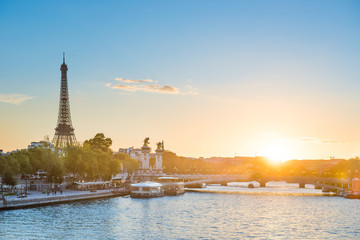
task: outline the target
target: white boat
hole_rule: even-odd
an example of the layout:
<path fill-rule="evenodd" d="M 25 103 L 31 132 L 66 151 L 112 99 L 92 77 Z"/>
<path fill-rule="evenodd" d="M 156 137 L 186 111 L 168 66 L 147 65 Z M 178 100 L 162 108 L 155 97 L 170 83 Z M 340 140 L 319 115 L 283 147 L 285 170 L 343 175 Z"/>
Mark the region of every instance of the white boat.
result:
<path fill-rule="evenodd" d="M 131 184 L 131 191 L 130 196 L 134 198 L 151 198 L 164 196 L 164 189 L 162 188 L 162 184 L 156 182 L 146 181 L 147 182 L 142 182 L 134 184 Z"/>
<path fill-rule="evenodd" d="M 161 183 L 163 186 L 165 195 L 175 196 L 180 194 L 184 194 L 185 193 L 184 186 L 184 182 L 180 181 L 178 178 L 174 177 L 159 177 L 157 180 L 157 182 Z"/>

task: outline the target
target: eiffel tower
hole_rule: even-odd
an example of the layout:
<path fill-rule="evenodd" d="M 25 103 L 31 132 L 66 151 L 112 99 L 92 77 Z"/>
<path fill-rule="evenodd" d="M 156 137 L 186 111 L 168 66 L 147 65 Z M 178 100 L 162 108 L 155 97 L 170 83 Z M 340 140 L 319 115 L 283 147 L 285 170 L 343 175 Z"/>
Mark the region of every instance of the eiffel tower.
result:
<path fill-rule="evenodd" d="M 65 53 L 63 53 L 63 63 L 60 68 L 61 72 L 61 85 L 60 94 L 59 109 L 57 125 L 55 129 L 55 134 L 52 142 L 56 148 L 63 148 L 69 145 L 74 145 L 77 143 L 72 124 L 70 112 L 69 96 L 68 92 L 67 71 L 68 69 L 65 63 Z"/>

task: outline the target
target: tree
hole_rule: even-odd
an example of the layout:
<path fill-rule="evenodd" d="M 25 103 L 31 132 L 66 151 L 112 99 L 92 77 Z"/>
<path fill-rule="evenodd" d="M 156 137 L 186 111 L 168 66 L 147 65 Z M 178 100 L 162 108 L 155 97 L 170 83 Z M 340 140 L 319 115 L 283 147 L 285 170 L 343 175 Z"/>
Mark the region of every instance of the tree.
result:
<path fill-rule="evenodd" d="M 120 163 L 120 164 L 122 163 L 124 171 L 131 173 L 139 168 L 139 164 L 137 160 L 131 158 L 128 154 L 124 153 L 116 153 L 114 156 L 115 160 L 116 158 Z"/>
<path fill-rule="evenodd" d="M 75 178 L 80 179 L 91 181 L 95 181 L 99 179 L 106 180 L 110 180 L 112 176 L 120 172 L 120 160 L 113 156 L 112 150 L 110 148 L 112 141 L 110 138 L 106 138 L 103 133 L 97 133 L 95 137 L 84 142 L 83 146 L 69 146 L 64 149 L 64 165 L 67 172 L 72 174 Z"/>
<path fill-rule="evenodd" d="M 16 173 L 20 173 L 24 175 L 33 173 L 32 172 L 32 168 L 29 157 L 27 151 L 28 150 L 23 150 L 16 152 L 10 155 L 14 158 L 17 160 L 19 171 Z"/>
<path fill-rule="evenodd" d="M 360 160 L 358 157 L 347 160 L 344 160 L 340 162 L 334 166 L 329 169 L 329 171 L 328 175 L 332 177 L 343 178 L 349 178 L 360 177 L 359 172 L 360 174 Z"/>
<path fill-rule="evenodd" d="M 88 148 L 86 150 L 85 148 L 84 156 L 82 159 L 82 164 L 84 171 L 84 175 L 85 179 L 90 180 L 97 180 L 100 176 L 99 172 L 99 168 L 97 159 L 96 152 Z"/>
<path fill-rule="evenodd" d="M 1 187 L 3 191 L 3 187 L 4 183 L 6 185 L 14 186 L 17 184 L 16 180 L 13 176 L 16 174 L 20 173 L 20 168 L 19 164 L 17 160 L 14 156 L 15 155 L 11 154 L 0 158 L 0 174 L 2 177 L 2 183 Z"/>
<path fill-rule="evenodd" d="M 7 170 L 6 168 L 5 172 L 10 172 L 12 174 L 16 174 L 20 173 L 20 166 L 18 161 L 14 154 L 10 154 L 5 156 L 6 166 L 7 164 Z"/>
<path fill-rule="evenodd" d="M 112 160 L 112 154 L 108 152 L 96 151 L 95 150 L 95 154 L 99 171 L 97 176 L 103 180 L 110 180 L 112 176 L 113 175 L 119 172 L 120 172 L 120 164 L 114 167 L 116 168 L 112 170 L 110 165 L 117 165 L 115 164 L 111 164 Z"/>
<path fill-rule="evenodd" d="M 7 171 L 3 176 L 3 184 L 8 185 L 14 187 L 17 183 L 16 181 L 10 172 L 11 171 Z"/>
<path fill-rule="evenodd" d="M 110 138 L 106 138 L 104 134 L 102 133 L 97 133 L 94 138 L 87 140 L 84 142 L 84 146 L 87 145 L 91 147 L 89 148 L 96 149 L 102 151 L 111 151 L 110 148 L 110 147 L 112 144 L 112 139 Z"/>
<path fill-rule="evenodd" d="M 48 182 L 51 183 L 62 183 L 63 181 L 64 172 L 64 168 L 61 162 L 58 158 L 56 161 L 54 161 L 52 166 L 50 170 L 49 169 L 48 178 Z"/>
<path fill-rule="evenodd" d="M 28 155 L 30 165 L 31 165 L 32 174 L 36 174 L 36 172 L 41 171 L 39 170 L 46 171 L 47 167 L 47 161 L 46 154 L 44 154 L 45 149 L 43 148 L 45 147 L 36 147 L 26 150 L 26 154 Z"/>
<path fill-rule="evenodd" d="M 7 161 L 3 155 L 0 155 L 0 176 L 2 177 L 1 188 L 3 193 L 4 178 L 5 174 L 9 171 L 9 167 L 7 163 Z"/>
<path fill-rule="evenodd" d="M 48 137 L 45 137 L 45 141 L 42 141 L 41 145 L 34 148 L 29 149 L 29 157 L 31 164 L 33 160 L 33 172 L 41 170 L 47 172 L 47 183 L 61 183 L 65 172 L 64 169 L 62 157 L 62 152 L 57 149 L 53 148 L 52 144 L 48 141 Z"/>
<path fill-rule="evenodd" d="M 85 158 L 85 151 L 83 147 L 81 146 L 67 146 L 64 150 L 64 164 L 65 170 L 69 173 L 76 179 L 80 178 L 85 176 L 85 163 L 86 165 Z"/>

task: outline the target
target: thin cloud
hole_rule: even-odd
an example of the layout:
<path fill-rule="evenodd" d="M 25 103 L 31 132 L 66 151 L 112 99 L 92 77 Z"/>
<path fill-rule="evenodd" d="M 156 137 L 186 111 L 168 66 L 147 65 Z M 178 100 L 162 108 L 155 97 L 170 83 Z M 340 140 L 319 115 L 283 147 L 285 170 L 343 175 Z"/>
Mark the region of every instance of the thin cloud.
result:
<path fill-rule="evenodd" d="M 302 137 L 304 138 L 300 138 L 295 141 L 306 143 L 306 142 L 311 143 L 317 143 L 330 144 L 334 144 L 345 143 L 340 141 L 335 141 L 324 139 L 315 138 L 311 137 Z"/>
<path fill-rule="evenodd" d="M 191 95 L 198 94 L 198 90 L 191 85 L 189 84 L 185 85 L 184 89 L 180 91 L 179 89 L 171 85 L 167 84 L 162 85 L 158 84 L 158 81 L 155 81 L 151 79 L 145 79 L 137 80 L 121 78 L 114 78 L 113 80 L 121 83 L 122 84 L 118 84 L 106 83 L 105 86 L 113 89 L 117 89 L 128 92 L 134 92 L 141 91 L 146 92 L 161 93 L 170 94 Z"/>
<path fill-rule="evenodd" d="M 34 98 L 34 97 L 22 94 L 0 94 L 0 102 L 12 104 L 19 105 L 25 101 L 29 100 Z"/>
<path fill-rule="evenodd" d="M 166 85 L 162 86 L 157 84 L 147 85 L 123 85 L 120 84 L 112 86 L 108 86 L 114 89 L 119 89 L 130 92 L 142 91 L 149 92 L 167 93 L 170 94 L 177 94 L 179 93 L 178 89 L 172 86 L 168 85 Z"/>
<path fill-rule="evenodd" d="M 134 92 L 140 90 L 137 86 L 134 86 L 122 85 L 119 84 L 111 87 L 114 89 L 119 89 L 131 92 Z M 107 86 L 110 87 L 112 86 Z"/>
<path fill-rule="evenodd" d="M 183 93 L 181 94 L 186 95 L 190 95 L 199 94 L 198 91 L 199 90 L 193 87 L 194 86 L 187 84 L 189 85 L 185 85 L 185 87 L 186 91 Z"/>
<path fill-rule="evenodd" d="M 193 94 L 197 93 L 196 89 L 191 87 L 190 85 L 185 86 L 187 91 L 181 92 L 180 93 L 179 89 L 171 85 L 167 84 L 162 85 L 158 84 L 158 81 L 155 81 L 151 79 L 145 79 L 137 80 L 121 78 L 114 78 L 113 80 L 118 81 L 116 82 L 127 83 L 125 84 L 116 84 L 108 83 L 104 86 L 114 89 L 117 89 L 129 92 L 135 92 L 139 91 L 156 93 L 175 94 Z"/>
<path fill-rule="evenodd" d="M 147 85 L 146 88 L 147 86 L 147 91 L 153 92 L 157 92 L 173 94 L 177 94 L 179 93 L 178 89 L 170 85 L 166 85 L 162 86 L 158 85 Z"/>
<path fill-rule="evenodd" d="M 114 78 L 114 80 L 127 83 L 148 83 L 155 82 L 151 79 L 135 80 L 130 79 L 118 78 Z"/>

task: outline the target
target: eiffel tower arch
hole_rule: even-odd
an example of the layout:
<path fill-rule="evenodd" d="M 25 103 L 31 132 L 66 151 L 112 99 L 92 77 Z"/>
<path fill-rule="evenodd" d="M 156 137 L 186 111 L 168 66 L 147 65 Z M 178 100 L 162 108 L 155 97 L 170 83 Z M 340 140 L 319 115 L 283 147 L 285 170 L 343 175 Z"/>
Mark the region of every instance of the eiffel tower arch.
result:
<path fill-rule="evenodd" d="M 69 145 L 74 145 L 77 143 L 72 124 L 70 111 L 70 107 L 68 90 L 67 71 L 68 69 L 65 63 L 65 53 L 63 53 L 63 63 L 60 68 L 61 72 L 61 84 L 60 93 L 59 108 L 57 126 L 55 129 L 55 134 L 52 142 L 56 148 L 61 148 L 65 147 Z"/>

